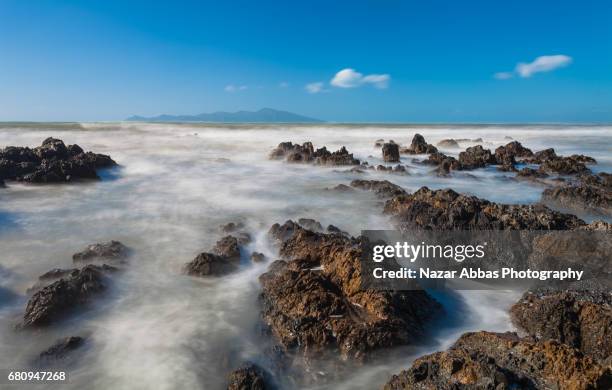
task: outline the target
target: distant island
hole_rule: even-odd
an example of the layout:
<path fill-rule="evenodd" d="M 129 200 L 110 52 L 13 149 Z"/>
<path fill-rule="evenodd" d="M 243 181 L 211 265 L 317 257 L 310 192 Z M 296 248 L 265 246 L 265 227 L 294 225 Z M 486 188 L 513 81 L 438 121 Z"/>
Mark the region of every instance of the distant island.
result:
<path fill-rule="evenodd" d="M 324 121 L 285 111 L 282 111 L 269 108 L 264 108 L 257 111 L 217 112 L 194 115 L 167 115 L 165 114 L 153 117 L 132 116 L 126 119 L 126 121 L 155 122 L 203 122 L 226 123 L 319 123 Z"/>

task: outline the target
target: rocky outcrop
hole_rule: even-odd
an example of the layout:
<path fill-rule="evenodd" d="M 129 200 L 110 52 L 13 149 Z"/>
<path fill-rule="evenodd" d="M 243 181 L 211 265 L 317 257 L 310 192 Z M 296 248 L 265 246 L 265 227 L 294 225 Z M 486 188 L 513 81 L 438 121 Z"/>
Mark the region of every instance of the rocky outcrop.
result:
<path fill-rule="evenodd" d="M 397 144 L 393 143 L 385 143 L 382 147 L 382 152 L 383 160 L 386 162 L 399 162 L 400 160 L 399 146 Z"/>
<path fill-rule="evenodd" d="M 517 158 L 528 158 L 533 156 L 533 152 L 529 149 L 525 147 L 518 141 L 514 141 L 502 146 L 498 147 L 495 151 L 495 156 L 498 164 L 502 164 L 503 160 L 508 157 Z"/>
<path fill-rule="evenodd" d="M 259 277 L 262 288 L 261 299 L 263 304 L 262 317 L 276 339 L 287 350 L 299 357 L 310 358 L 330 355 L 356 361 L 364 361 L 376 355 L 381 349 L 418 342 L 425 333 L 428 321 L 441 310 L 440 305 L 424 291 L 412 291 L 408 292 L 361 290 L 361 249 L 360 240 L 338 234 L 326 234 L 309 231 L 288 220 L 284 225 L 275 224 L 270 230 L 270 235 L 280 246 L 279 254 L 284 260 L 275 261 L 266 273 Z"/>
<path fill-rule="evenodd" d="M 211 253 L 204 252 L 199 254 L 196 258 L 184 266 L 184 271 L 187 275 L 203 277 L 204 276 L 222 276 L 236 271 L 239 267 L 239 262 L 228 258 Z"/>
<path fill-rule="evenodd" d="M 489 149 L 484 149 L 481 145 L 477 145 L 472 147 L 468 147 L 465 151 L 460 153 L 458 160 L 461 165 L 462 169 L 470 169 L 481 168 L 486 166 L 490 164 L 496 164 L 495 158 Z"/>
<path fill-rule="evenodd" d="M 231 235 L 229 235 L 224 237 L 217 241 L 212 251 L 217 255 L 222 257 L 232 262 L 238 262 L 240 259 L 240 246 L 238 238 Z"/>
<path fill-rule="evenodd" d="M 0 150 L 0 180 L 13 180 L 34 183 L 62 183 L 85 179 L 98 179 L 97 170 L 117 165 L 109 156 L 85 151 L 77 145 L 65 145 L 63 141 L 53 138 L 48 138 L 38 147 L 34 148 L 10 146 Z"/>
<path fill-rule="evenodd" d="M 269 375 L 260 367 L 252 363 L 248 363 L 243 366 L 231 372 L 228 378 L 228 390 L 270 390 L 276 388 L 268 382 L 270 382 Z"/>
<path fill-rule="evenodd" d="M 434 153 L 438 151 L 435 146 L 427 143 L 422 135 L 418 134 L 415 134 L 412 140 L 411 145 L 407 148 L 402 148 L 399 153 L 410 154 L 425 154 Z"/>
<path fill-rule="evenodd" d="M 423 160 L 422 163 L 428 165 L 436 165 L 436 173 L 440 176 L 445 176 L 449 175 L 451 171 L 459 170 L 463 169 L 461 165 L 454 157 L 451 157 L 439 152 L 431 153 L 426 160 Z"/>
<path fill-rule="evenodd" d="M 284 159 L 288 162 L 301 163 L 312 163 L 316 165 L 336 166 L 347 165 L 359 165 L 360 161 L 354 158 L 352 154 L 344 147 L 334 152 L 330 152 L 324 147 L 315 150 L 311 142 L 306 142 L 301 145 L 290 142 L 282 142 L 270 154 L 270 159 Z"/>
<path fill-rule="evenodd" d="M 116 264 L 124 263 L 130 253 L 130 249 L 120 242 L 113 240 L 105 243 L 98 243 L 87 246 L 83 251 L 76 253 L 72 256 L 73 262 L 78 263 L 98 261 L 104 261 Z"/>
<path fill-rule="evenodd" d="M 581 287 L 555 289 L 557 288 L 543 288 L 528 292 L 512 307 L 510 311 L 513 322 L 522 330 L 532 337 L 538 340 L 555 340 L 575 348 L 597 360 L 612 362 L 612 296 L 606 286 L 598 288 L 588 285 Z"/>
<path fill-rule="evenodd" d="M 66 360 L 75 351 L 80 348 L 85 344 L 85 340 L 83 337 L 75 336 L 71 336 L 60 340 L 46 350 L 40 353 L 37 363 L 44 366 L 53 365 L 60 361 Z"/>
<path fill-rule="evenodd" d="M 253 252 L 250 258 L 252 262 L 257 263 L 264 262 L 266 259 L 265 255 L 263 253 L 257 252 Z"/>
<path fill-rule="evenodd" d="M 463 389 L 605 389 L 612 387 L 612 373 L 610 367 L 601 366 L 595 361 L 572 348 L 554 341 L 535 342 L 520 338 L 512 333 L 503 334 L 486 332 L 466 333 L 448 350 L 417 358 L 410 369 L 393 376 L 383 389 L 387 390 L 442 389 L 440 390 Z"/>
<path fill-rule="evenodd" d="M 378 197 L 383 198 L 391 198 L 399 195 L 403 195 L 407 194 L 405 190 L 399 186 L 390 182 L 386 180 L 378 181 L 380 180 L 353 180 L 350 184 L 352 187 L 368 191 L 373 191 Z"/>
<path fill-rule="evenodd" d="M 535 164 L 540 164 L 539 170 L 544 173 L 554 173 L 564 175 L 569 175 L 584 174 L 590 171 L 585 164 L 595 164 L 596 160 L 591 157 L 583 155 L 573 155 L 568 157 L 558 156 L 553 148 L 549 148 L 535 153 L 533 155 L 523 159 L 524 162 Z"/>
<path fill-rule="evenodd" d="M 534 230 L 564 230 L 586 225 L 583 221 L 572 215 L 560 213 L 541 205 L 513 205 L 499 204 L 475 197 L 458 193 L 450 189 L 431 190 L 425 186 L 412 194 L 396 196 L 386 202 L 384 209 L 385 213 L 392 215 L 400 226 L 411 228 L 420 228 L 438 230 L 454 230 L 458 229 L 471 230 L 525 229 Z"/>
<path fill-rule="evenodd" d="M 458 142 L 454 139 L 443 139 L 436 144 L 437 147 L 444 148 L 459 148 L 460 146 Z"/>
<path fill-rule="evenodd" d="M 21 325 L 22 328 L 30 328 L 46 326 L 58 321 L 65 315 L 79 307 L 83 307 L 107 290 L 109 283 L 108 274 L 116 270 L 116 268 L 109 266 L 88 265 L 83 268 L 66 276 L 34 293 L 27 304 Z"/>
<path fill-rule="evenodd" d="M 605 215 L 612 215 L 612 184 L 611 175 L 606 173 L 601 173 L 597 175 L 587 174 L 582 176 L 576 181 L 572 181 L 565 185 L 551 188 L 545 189 L 542 195 L 542 201 L 553 204 L 570 209 L 584 211 Z"/>
<path fill-rule="evenodd" d="M 524 167 L 524 168 L 517 172 L 517 178 L 528 179 L 534 180 L 537 179 L 543 179 L 548 177 L 549 175 L 542 171 L 526 167 Z"/>

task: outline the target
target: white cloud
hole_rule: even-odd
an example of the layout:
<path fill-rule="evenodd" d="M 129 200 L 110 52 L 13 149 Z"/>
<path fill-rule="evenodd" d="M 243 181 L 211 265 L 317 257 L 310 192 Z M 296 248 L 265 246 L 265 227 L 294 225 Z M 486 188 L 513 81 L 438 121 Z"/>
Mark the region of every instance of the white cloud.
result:
<path fill-rule="evenodd" d="M 494 74 L 494 78 L 498 79 L 499 80 L 504 80 L 512 78 L 514 76 L 512 72 L 499 72 Z"/>
<path fill-rule="evenodd" d="M 346 68 L 336 73 L 330 83 L 333 86 L 343 88 L 354 88 L 366 84 L 371 84 L 377 88 L 383 89 L 388 87 L 390 76 L 387 74 L 371 74 L 365 76 L 351 68 Z"/>
<path fill-rule="evenodd" d="M 288 82 L 282 81 L 284 82 L 279 83 L 279 87 L 281 88 L 285 88 L 289 87 L 290 84 Z"/>
<path fill-rule="evenodd" d="M 536 73 L 543 72 L 548 72 L 569 65 L 572 61 L 571 57 L 564 55 L 553 55 L 549 56 L 542 56 L 538 57 L 533 61 L 529 63 L 519 63 L 516 67 L 516 71 L 521 77 L 526 78 L 531 76 Z"/>
<path fill-rule="evenodd" d="M 232 84 L 228 85 L 223 89 L 227 92 L 234 93 L 232 92 L 241 91 L 248 89 L 248 86 L 244 85 L 237 86 Z"/>
<path fill-rule="evenodd" d="M 305 86 L 306 91 L 312 94 L 320 93 L 325 91 L 323 87 L 324 87 L 324 83 L 322 82 L 312 82 L 314 83 L 310 83 Z"/>

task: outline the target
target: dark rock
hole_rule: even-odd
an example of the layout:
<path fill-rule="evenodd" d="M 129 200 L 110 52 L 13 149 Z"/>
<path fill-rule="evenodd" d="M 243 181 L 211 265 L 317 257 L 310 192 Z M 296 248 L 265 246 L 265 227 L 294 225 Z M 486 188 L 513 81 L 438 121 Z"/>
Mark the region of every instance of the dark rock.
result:
<path fill-rule="evenodd" d="M 583 163 L 568 157 L 558 157 L 558 158 L 546 160 L 542 162 L 539 168 L 540 171 L 548 173 L 556 173 L 564 175 L 569 175 L 585 173 L 589 171 L 589 169 Z"/>
<path fill-rule="evenodd" d="M 85 339 L 77 336 L 72 336 L 59 340 L 46 350 L 40 353 L 38 361 L 41 365 L 46 365 L 53 364 L 59 361 L 67 359 L 74 351 L 82 347 L 85 343 Z"/>
<path fill-rule="evenodd" d="M 274 225 L 269 233 L 278 240 L 279 232 L 283 232 L 284 241 L 280 242 L 280 256 L 287 260 L 279 260 L 271 264 L 268 272 L 260 276 L 262 291 L 261 297 L 263 304 L 262 317 L 277 340 L 297 357 L 313 358 L 338 353 L 344 359 L 364 361 L 383 349 L 418 342 L 426 332 L 426 323 L 442 310 L 440 305 L 424 291 L 412 291 L 408 292 L 361 290 L 361 248 L 357 239 L 336 234 L 327 234 L 312 232 L 288 221 L 284 227 Z"/>
<path fill-rule="evenodd" d="M 384 390 L 442 389 L 446 390 L 459 389 L 602 389 L 612 387 L 612 373 L 610 368 L 601 365 L 572 348 L 554 341 L 535 342 L 522 339 L 511 333 L 501 334 L 481 331 L 481 332 L 463 334 L 449 350 L 424 356 L 416 360 L 410 369 L 393 376 L 389 382 L 384 386 Z"/>
<path fill-rule="evenodd" d="M 355 190 L 349 186 L 348 186 L 344 184 L 338 184 L 338 185 L 332 188 L 331 189 L 331 190 L 339 192 L 346 193 L 354 192 Z"/>
<path fill-rule="evenodd" d="M 518 172 L 517 173 L 517 177 L 521 178 L 536 179 L 540 179 L 547 178 L 549 175 L 539 170 L 534 169 L 525 167 Z"/>
<path fill-rule="evenodd" d="M 400 160 L 399 146 L 397 144 L 393 143 L 385 143 L 382 147 L 382 152 L 383 160 L 386 162 L 399 162 Z"/>
<path fill-rule="evenodd" d="M 381 181 L 375 180 L 354 180 L 349 184 L 353 187 L 358 188 L 363 190 L 372 191 L 376 193 L 376 195 L 382 198 L 388 198 L 404 194 L 407 192 L 399 186 L 390 182 L 386 180 Z"/>
<path fill-rule="evenodd" d="M 215 245 L 213 249 L 214 253 L 229 260 L 237 261 L 240 260 L 240 244 L 238 238 L 232 235 L 228 235 L 219 240 Z"/>
<path fill-rule="evenodd" d="M 259 252 L 253 252 L 251 255 L 251 261 L 255 262 L 256 263 L 262 262 L 266 260 L 266 258 L 264 254 Z"/>
<path fill-rule="evenodd" d="M 579 155 L 575 154 L 570 156 L 569 157 L 569 158 L 578 162 L 580 162 L 584 164 L 597 164 L 597 161 L 592 157 L 584 155 Z"/>
<path fill-rule="evenodd" d="M 27 304 L 21 327 L 26 328 L 46 326 L 58 320 L 71 311 L 87 304 L 95 297 L 106 291 L 108 287 L 107 274 L 115 270 L 114 267 L 106 266 L 88 265 L 83 268 L 37 291 L 30 299 Z"/>
<path fill-rule="evenodd" d="M 114 263 L 122 263 L 128 257 L 130 252 L 129 248 L 120 242 L 114 240 L 108 242 L 89 245 L 87 248 L 80 252 L 74 254 L 72 258 L 74 262 L 88 262 L 100 260 L 101 261 L 110 261 Z"/>
<path fill-rule="evenodd" d="M 444 148 L 459 148 L 460 146 L 456 140 L 452 139 L 443 139 L 436 144 L 437 147 Z"/>
<path fill-rule="evenodd" d="M 604 173 L 597 175 L 587 174 L 580 177 L 577 182 L 571 182 L 563 186 L 545 189 L 541 197 L 543 201 L 571 209 L 585 211 L 605 215 L 612 215 L 612 184 L 609 179 L 611 175 Z"/>
<path fill-rule="evenodd" d="M 498 164 L 502 164 L 505 159 L 509 157 L 516 158 L 525 158 L 532 157 L 533 153 L 530 149 L 523 147 L 521 143 L 517 141 L 513 141 L 503 146 L 498 147 L 495 151 L 495 156 Z"/>
<path fill-rule="evenodd" d="M 399 153 L 414 154 L 425 154 L 434 153 L 438 151 L 436 147 L 426 142 L 423 136 L 419 134 L 415 134 L 412 140 L 411 145 L 407 148 L 403 148 Z"/>
<path fill-rule="evenodd" d="M 251 363 L 249 363 L 234 371 L 229 375 L 228 382 L 228 390 L 264 390 L 273 388 L 268 382 L 267 378 L 268 376 L 263 369 L 256 365 Z"/>
<path fill-rule="evenodd" d="M 456 170 L 461 170 L 462 168 L 461 164 L 454 158 L 439 152 L 431 153 L 426 160 L 423 160 L 422 163 L 428 165 L 433 165 L 437 166 L 436 171 L 439 176 L 445 176 L 449 175 L 451 171 Z"/>
<path fill-rule="evenodd" d="M 329 152 L 325 147 L 315 150 L 311 142 L 307 142 L 302 145 L 294 144 L 291 142 L 285 142 L 280 144 L 270 154 L 271 159 L 284 159 L 289 162 L 302 163 L 311 163 L 318 165 L 338 166 L 343 165 L 359 165 L 360 161 L 356 159 L 343 147 L 337 151 L 333 152 Z"/>
<path fill-rule="evenodd" d="M 598 360 L 604 361 L 612 356 L 612 296 L 607 288 L 593 289 L 589 287 L 557 290 L 545 288 L 527 292 L 510 310 L 512 321 L 521 329 L 537 340 L 554 340 L 568 345 Z"/>
<path fill-rule="evenodd" d="M 78 145 L 65 146 L 63 141 L 53 138 L 49 138 L 43 141 L 42 145 L 34 149 L 10 146 L 0 150 L 0 180 L 4 179 L 35 183 L 59 183 L 82 179 L 99 179 L 96 170 L 117 165 L 109 156 L 89 152 L 85 153 Z"/>
<path fill-rule="evenodd" d="M 496 162 L 495 157 L 491 153 L 490 149 L 485 149 L 480 145 L 467 148 L 464 152 L 459 153 L 459 162 L 461 165 L 462 169 L 470 169 L 481 168 L 486 166 L 490 164 L 495 164 Z"/>
<path fill-rule="evenodd" d="M 549 148 L 544 150 L 536 152 L 531 159 L 526 160 L 527 162 L 540 164 L 546 161 L 558 158 L 554 149 L 553 148 Z"/>
<path fill-rule="evenodd" d="M 201 253 L 192 261 L 186 264 L 183 271 L 188 275 L 193 276 L 221 276 L 237 271 L 239 266 L 238 262 L 212 253 Z"/>
<path fill-rule="evenodd" d="M 405 194 L 396 196 L 386 202 L 384 212 L 394 216 L 399 226 L 439 230 L 496 230 L 500 229 L 563 230 L 585 225 L 583 221 L 572 215 L 559 213 L 541 205 L 508 205 L 495 203 L 472 196 L 457 193 L 450 189 L 433 190 L 423 187 L 411 195 Z"/>

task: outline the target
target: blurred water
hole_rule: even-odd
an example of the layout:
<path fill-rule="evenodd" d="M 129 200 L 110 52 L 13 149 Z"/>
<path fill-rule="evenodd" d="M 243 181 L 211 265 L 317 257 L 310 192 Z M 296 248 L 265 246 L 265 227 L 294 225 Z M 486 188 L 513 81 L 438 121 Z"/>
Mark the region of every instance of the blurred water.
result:
<path fill-rule="evenodd" d="M 255 239 L 249 248 L 274 258 L 274 252 L 264 237 L 271 224 L 301 217 L 315 218 L 324 225 L 333 224 L 357 236 L 362 229 L 389 229 L 391 224 L 381 213 L 381 202 L 370 193 L 338 194 L 324 189 L 359 178 L 387 179 L 412 191 L 426 185 L 433 189 L 449 187 L 500 203 L 537 203 L 543 188 L 488 169 L 459 174 L 452 178 L 439 178 L 429 174 L 430 168 L 411 163 L 413 156 L 401 157 L 410 168 L 411 176 L 372 172 L 361 174 L 345 172 L 346 168 L 328 168 L 287 164 L 266 159 L 269 151 L 281 141 L 312 141 L 316 147 L 326 146 L 332 151 L 344 145 L 359 158 L 378 165 L 381 151 L 373 146 L 378 137 L 407 145 L 416 131 L 424 135 L 431 144 L 445 138 L 483 138 L 483 145 L 492 149 L 508 142 L 508 136 L 535 150 L 553 146 L 559 154 L 584 153 L 600 161 L 594 170 L 612 171 L 612 127 L 475 126 L 446 127 L 317 125 L 313 126 L 234 126 L 121 123 L 87 123 L 83 124 L 0 124 L 0 145 L 38 146 L 45 137 L 53 136 L 95 152 L 110 154 L 122 167 L 103 174 L 103 182 L 60 186 L 27 186 L 11 183 L 0 191 L 0 368 L 27 367 L 38 353 L 58 338 L 70 335 L 88 335 L 90 340 L 83 356 L 70 367 L 70 383 L 62 389 L 148 389 L 221 388 L 232 365 L 244 359 L 259 360 L 263 343 L 256 333 L 258 278 L 268 264 L 245 267 L 240 273 L 216 280 L 195 279 L 181 275 L 181 266 L 222 237 L 217 226 L 235 220 L 243 221 Z M 128 269 L 117 278 L 112 294 L 90 309 L 42 332 L 14 332 L 13 327 L 22 315 L 27 297 L 25 292 L 41 274 L 55 267 L 71 267 L 71 255 L 90 243 L 111 240 L 120 240 L 135 250 Z M 465 292 L 453 297 L 439 296 L 454 320 L 439 327 L 430 347 L 406 351 L 400 359 L 369 366 L 345 381 L 326 386 L 335 389 L 376 388 L 419 355 L 446 347 L 466 330 L 511 330 L 506 309 L 517 299 L 516 293 L 490 292 Z M 461 149 L 442 151 L 453 156 L 473 143 L 464 142 Z"/>

